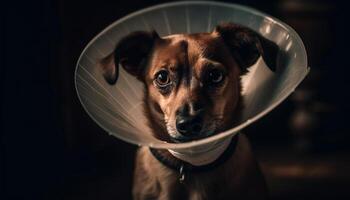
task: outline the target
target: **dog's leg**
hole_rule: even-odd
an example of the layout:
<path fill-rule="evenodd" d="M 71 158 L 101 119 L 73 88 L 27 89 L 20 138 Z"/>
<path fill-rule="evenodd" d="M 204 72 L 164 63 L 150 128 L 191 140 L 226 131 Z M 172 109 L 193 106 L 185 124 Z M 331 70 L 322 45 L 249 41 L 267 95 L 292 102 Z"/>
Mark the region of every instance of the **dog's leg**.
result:
<path fill-rule="evenodd" d="M 136 200 L 156 199 L 159 195 L 160 191 L 160 187 L 155 177 L 150 174 L 148 169 L 147 166 L 148 163 L 143 161 L 148 157 L 146 153 L 146 147 L 142 147 L 137 151 L 136 156 L 135 165 L 133 189 L 132 191 L 133 195 L 133 199 Z"/>

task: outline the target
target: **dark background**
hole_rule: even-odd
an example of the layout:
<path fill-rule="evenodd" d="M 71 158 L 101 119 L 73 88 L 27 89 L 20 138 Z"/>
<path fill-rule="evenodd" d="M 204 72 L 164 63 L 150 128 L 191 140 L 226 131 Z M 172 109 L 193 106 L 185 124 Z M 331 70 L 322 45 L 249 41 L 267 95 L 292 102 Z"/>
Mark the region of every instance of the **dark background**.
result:
<path fill-rule="evenodd" d="M 63 0 L 59 1 L 24 1 L 0 2 L 0 47 L 1 115 L 0 160 L 0 199 L 130 199 L 130 191 L 133 166 L 133 157 L 136 147 L 109 136 L 91 120 L 82 108 L 75 93 L 73 74 L 76 62 L 85 45 L 98 33 L 115 20 L 136 10 L 162 2 L 153 0 L 149 1 L 75 1 Z M 252 143 L 269 185 L 272 199 L 334 199 L 339 197 L 350 198 L 348 188 L 350 183 L 349 134 L 348 116 L 349 108 L 349 95 L 348 34 L 348 13 L 347 6 L 330 0 L 321 1 L 311 0 L 288 0 L 258 1 L 230 1 L 251 6 L 280 19 L 294 28 L 300 35 L 306 45 L 311 73 L 295 93 L 270 114 L 245 130 Z"/>

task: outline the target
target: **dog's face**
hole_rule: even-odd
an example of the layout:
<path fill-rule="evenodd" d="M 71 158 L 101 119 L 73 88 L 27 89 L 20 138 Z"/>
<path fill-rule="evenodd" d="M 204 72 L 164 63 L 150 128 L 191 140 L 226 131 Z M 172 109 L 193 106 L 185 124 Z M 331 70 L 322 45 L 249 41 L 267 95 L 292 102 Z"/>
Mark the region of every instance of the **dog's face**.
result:
<path fill-rule="evenodd" d="M 148 102 L 155 107 L 152 111 L 157 115 L 164 120 L 167 132 L 171 138 L 178 140 L 187 140 L 205 137 L 225 128 L 232 120 L 236 106 L 239 100 L 240 88 L 239 80 L 240 70 L 238 65 L 221 39 L 217 34 L 203 33 L 204 34 L 182 35 L 172 35 L 156 42 L 152 55 L 149 59 L 148 69 L 144 75 L 144 81 L 147 88 L 148 98 Z"/>
<path fill-rule="evenodd" d="M 149 119 L 150 125 L 156 135 L 163 139 L 169 139 L 175 141 L 187 141 L 206 137 L 229 128 L 233 123 L 234 119 L 239 115 L 240 101 L 240 77 L 250 65 L 254 64 L 259 55 L 263 55 L 266 63 L 274 65 L 277 48 L 273 43 L 264 39 L 254 32 L 246 28 L 232 24 L 223 24 L 210 33 L 187 34 L 173 35 L 161 38 L 155 33 L 143 32 L 134 32 L 123 39 L 118 43 L 114 53 L 102 60 L 101 64 L 106 80 L 111 84 L 116 82 L 118 70 L 113 63 L 119 63 L 124 69 L 144 83 L 145 87 L 145 111 Z M 265 48 L 269 49 L 268 53 L 263 53 Z M 267 54 L 274 57 L 266 59 Z"/>

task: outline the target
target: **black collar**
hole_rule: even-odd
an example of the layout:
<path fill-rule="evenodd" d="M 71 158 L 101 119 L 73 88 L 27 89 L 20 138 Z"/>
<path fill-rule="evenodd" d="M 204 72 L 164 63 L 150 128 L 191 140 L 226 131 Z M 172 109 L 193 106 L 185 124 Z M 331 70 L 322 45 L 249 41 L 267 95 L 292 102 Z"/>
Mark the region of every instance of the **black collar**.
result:
<path fill-rule="evenodd" d="M 228 147 L 226 149 L 215 161 L 210 163 L 206 165 L 199 166 L 195 166 L 187 162 L 186 162 L 174 157 L 171 159 L 176 159 L 176 161 L 175 162 L 171 161 L 165 156 L 160 152 L 163 151 L 168 151 L 159 149 L 149 148 L 154 157 L 161 163 L 169 168 L 180 172 L 180 174 L 184 172 L 202 172 L 211 170 L 217 167 L 222 164 L 229 159 L 234 152 L 236 148 L 238 139 L 238 134 L 232 138 L 230 143 Z"/>

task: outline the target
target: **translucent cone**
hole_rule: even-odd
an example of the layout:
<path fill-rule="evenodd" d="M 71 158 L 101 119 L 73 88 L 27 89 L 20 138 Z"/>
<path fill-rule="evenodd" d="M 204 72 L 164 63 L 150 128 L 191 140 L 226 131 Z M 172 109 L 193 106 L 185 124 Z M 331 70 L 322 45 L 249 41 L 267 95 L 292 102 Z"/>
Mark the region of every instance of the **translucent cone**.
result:
<path fill-rule="evenodd" d="M 213 2 L 197 2 L 180 2 L 164 4 L 144 9 L 129 15 L 113 23 L 94 38 L 83 51 L 77 63 L 75 78 L 76 88 L 80 101 L 87 112 L 104 130 L 121 139 L 134 144 L 174 150 L 182 152 L 194 153 L 219 144 L 226 138 L 231 137 L 244 128 L 268 113 L 284 100 L 287 96 L 291 94 L 297 86 L 304 78 L 308 72 L 306 51 L 301 40 L 294 30 L 282 22 L 274 18 L 253 9 L 238 5 Z M 243 116 L 235 127 L 224 132 L 199 140 L 182 143 L 168 143 L 155 138 L 147 125 L 142 108 L 143 84 L 120 68 L 118 82 L 114 85 L 109 85 L 104 79 L 101 72 L 96 66 L 97 61 L 113 51 L 116 43 L 124 36 L 133 31 L 146 30 L 156 30 L 160 36 L 164 36 L 177 33 L 187 33 L 210 32 L 221 22 L 233 22 L 250 28 L 278 45 L 281 51 L 278 58 L 278 69 L 273 73 L 265 64 L 261 57 L 256 64 L 250 68 L 249 73 L 242 78 L 244 103 Z"/>

